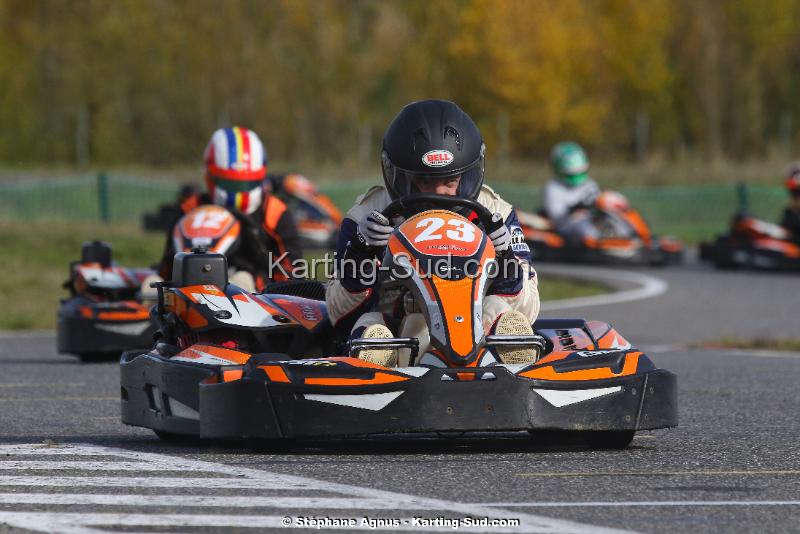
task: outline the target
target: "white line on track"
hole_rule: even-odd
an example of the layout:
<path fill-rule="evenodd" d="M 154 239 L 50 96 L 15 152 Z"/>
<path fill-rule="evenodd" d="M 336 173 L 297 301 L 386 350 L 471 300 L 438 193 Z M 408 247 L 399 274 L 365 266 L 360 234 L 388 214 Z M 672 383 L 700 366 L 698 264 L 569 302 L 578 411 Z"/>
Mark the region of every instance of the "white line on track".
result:
<path fill-rule="evenodd" d="M 393 510 L 398 506 L 394 503 L 378 499 L 356 499 L 340 497 L 317 497 L 247 496 L 183 495 L 127 495 L 36 493 L 0 493 L 0 504 L 42 504 L 65 505 L 89 505 L 171 507 L 214 507 L 237 508 L 301 508 L 305 509 L 318 508 L 331 510 L 342 509 L 368 510 L 372 509 Z M 418 509 L 429 509 L 420 504 Z M 262 486 L 257 489 L 267 489 Z"/>
<path fill-rule="evenodd" d="M 374 501 L 381 501 L 384 510 L 393 510 L 399 518 L 410 518 L 409 510 L 428 510 L 427 517 L 440 515 L 519 519 L 519 526 L 498 528 L 494 527 L 465 528 L 461 531 L 522 532 L 538 532 L 554 534 L 610 533 L 622 531 L 537 515 L 474 504 L 465 504 L 313 479 L 233 465 L 208 462 L 180 457 L 84 444 L 75 444 L 54 448 L 45 448 L 33 445 L 0 445 L 0 457 L 6 451 L 14 455 L 35 455 L 48 456 L 49 451 L 59 451 L 46 463 L 70 466 L 80 463 L 93 464 L 104 462 L 80 462 L 62 455 L 117 457 L 127 463 L 141 462 L 142 466 L 157 466 L 162 470 L 180 470 L 190 476 L 194 474 L 192 487 L 202 490 L 229 484 L 254 484 L 265 490 L 282 487 L 323 492 L 351 501 L 351 509 L 366 504 L 377 510 Z M 0 511 L 0 522 L 21 528 L 54 532 L 89 532 L 105 526 L 120 527 L 240 527 L 285 528 L 285 516 L 226 514 L 223 506 L 218 514 L 180 514 L 97 513 L 99 504 L 91 504 L 86 513 L 42 511 L 19 511 L 26 503 L 14 502 L 10 492 L 5 494 L 9 504 L 17 504 L 15 511 Z M 52 477 L 0 476 L 0 484 L 7 486 L 34 486 L 38 488 L 86 485 L 86 481 L 99 482 L 103 479 L 103 485 L 129 488 L 134 493 L 148 477 L 69 476 Z M 420 528 L 414 525 L 403 525 L 388 530 L 408 530 L 453 531 L 450 526 Z M 116 494 L 103 497 L 117 500 L 114 505 L 124 505 L 140 495 Z M 162 479 L 160 483 L 170 482 L 175 488 L 187 479 L 175 478 Z M 374 530 L 368 524 L 348 527 L 344 530 Z M 23 493 L 21 500 L 38 499 L 31 493 Z M 330 517 L 347 517 L 337 514 L 339 508 L 334 508 Z M 208 477 L 215 474 L 218 478 L 197 478 L 200 473 Z M 20 464 L 25 466 L 26 461 L 10 460 Z M 72 494 L 73 499 L 85 498 Z"/>
<path fill-rule="evenodd" d="M 126 471 L 149 472 L 161 472 L 165 470 L 165 466 L 159 465 L 150 465 L 140 462 L 124 462 L 60 461 L 8 461 L 0 460 L 0 471 L 15 470 L 71 470 L 94 471 Z M 179 468 L 166 469 L 172 471 L 183 471 Z"/>
<path fill-rule="evenodd" d="M 677 507 L 688 506 L 695 507 L 718 506 L 800 506 L 800 501 L 633 501 L 627 502 L 624 501 L 620 502 L 539 502 L 517 503 L 512 502 L 488 503 L 484 503 L 485 506 L 494 506 L 506 508 L 523 507 L 636 507 L 640 506 L 649 507 L 656 507 L 660 506 L 669 507 Z"/>
<path fill-rule="evenodd" d="M 14 444 L 0 445 L 0 454 L 6 456 L 20 455 L 33 456 L 47 456 L 49 457 L 61 455 L 78 456 L 76 455 L 93 457 L 97 456 L 104 457 L 110 460 L 113 459 L 113 455 L 104 450 L 96 448 L 83 448 L 77 449 L 67 445 L 49 445 L 44 443 L 35 445 L 25 444 Z"/>
<path fill-rule="evenodd" d="M 223 527 L 268 529 L 289 528 L 302 528 L 286 521 L 298 522 L 293 516 L 274 515 L 169 514 L 89 513 L 48 513 L 36 514 L 38 518 L 29 513 L 9 512 L 0 512 L 0 519 L 23 528 L 38 530 L 42 528 L 40 520 L 51 526 L 56 521 L 62 529 L 57 532 L 98 532 L 92 529 L 108 525 L 121 525 L 143 527 Z M 406 523 L 388 528 L 378 528 L 379 531 L 448 532 L 454 532 L 453 527 L 445 524 L 438 526 L 418 526 L 412 523 L 412 518 L 407 518 Z M 527 532 L 560 533 L 569 531 L 558 529 L 544 528 L 533 530 L 510 527 L 469 527 L 463 526 L 458 528 L 458 532 Z M 375 531 L 375 528 L 362 521 L 363 516 L 354 518 L 340 515 L 329 515 L 325 519 L 342 521 L 355 519 L 356 525 L 323 526 L 324 530 L 342 530 L 347 531 L 362 530 Z M 580 532 L 608 532 L 604 529 L 593 527 Z M 308 525 L 304 530 L 314 530 L 314 526 Z"/>
<path fill-rule="evenodd" d="M 298 485 L 286 482 L 271 482 L 236 477 L 226 478 L 176 477 L 109 477 L 105 476 L 69 477 L 33 476 L 0 476 L 0 486 L 62 487 L 121 487 L 144 488 L 196 488 L 219 489 L 307 489 L 307 484 Z"/>
<path fill-rule="evenodd" d="M 536 266 L 537 268 L 544 275 L 548 273 L 572 277 L 616 284 L 633 284 L 637 287 L 594 296 L 555 300 L 542 302 L 541 311 L 553 311 L 571 308 L 578 308 L 627 302 L 655 297 L 666 292 L 668 285 L 663 279 L 637 272 L 591 267 L 579 267 L 563 265 Z"/>

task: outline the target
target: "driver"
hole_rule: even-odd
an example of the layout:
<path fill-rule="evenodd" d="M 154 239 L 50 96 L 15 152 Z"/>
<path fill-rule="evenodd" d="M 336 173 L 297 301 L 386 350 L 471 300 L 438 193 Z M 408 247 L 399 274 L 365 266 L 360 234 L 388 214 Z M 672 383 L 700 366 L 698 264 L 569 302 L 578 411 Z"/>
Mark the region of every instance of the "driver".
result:
<path fill-rule="evenodd" d="M 394 227 L 380 212 L 393 201 L 415 193 L 431 193 L 475 199 L 506 223 L 489 235 L 499 258 L 518 263 L 518 269 L 499 270 L 507 277 L 496 279 L 484 300 L 483 313 L 484 328 L 487 333 L 531 335 L 531 325 L 538 315 L 540 302 L 536 274 L 531 264 L 531 253 L 525 242 L 513 207 L 483 183 L 485 146 L 479 130 L 471 118 L 453 102 L 438 100 L 423 100 L 406 105 L 390 124 L 383 139 L 382 166 L 385 185 L 373 187 L 358 198 L 341 225 L 336 251 L 338 260 L 354 260 L 356 264 L 380 259 Z M 339 337 L 393 338 L 392 329 L 404 336 L 412 335 L 404 325 L 398 325 L 384 312 L 392 309 L 383 302 L 376 301 L 372 280 L 365 280 L 352 270 L 342 269 L 328 286 L 326 296 L 329 315 Z M 398 349 L 371 349 L 361 351 L 358 357 L 387 366 L 397 365 Z M 531 350 L 498 349 L 498 355 L 506 364 L 532 360 Z M 420 355 L 424 344 L 421 340 Z"/>
<path fill-rule="evenodd" d="M 800 161 L 790 165 L 786 172 L 786 180 L 785 184 L 790 196 L 790 201 L 783 212 L 781 220 L 781 226 L 785 228 L 791 235 L 793 241 L 800 243 Z"/>
<path fill-rule="evenodd" d="M 593 204 L 600 192 L 599 186 L 588 174 L 589 162 L 584 150 L 576 142 L 560 142 L 553 147 L 551 154 L 551 163 L 555 176 L 544 186 L 543 205 L 544 211 L 558 233 L 565 237 L 568 242 L 575 244 L 579 243 L 585 238 L 596 238 L 600 235 L 593 223 L 589 209 Z"/>
<path fill-rule="evenodd" d="M 263 232 L 242 232 L 244 241 L 235 254 L 247 259 L 248 263 L 262 254 L 258 251 L 266 250 L 271 257 L 259 259 L 259 264 L 266 266 L 275 261 L 280 263 L 286 273 L 291 273 L 291 262 L 302 257 L 298 232 L 294 221 L 284 202 L 272 194 L 268 182 L 263 181 L 267 173 L 267 155 L 262 143 L 256 133 L 246 128 L 235 127 L 215 130 L 205 151 L 206 181 L 208 191 L 183 200 L 180 206 L 183 214 L 200 205 L 211 203 L 223 206 L 245 217 L 245 222 L 251 222 L 254 230 L 260 226 Z M 159 269 L 159 276 L 170 280 L 175 251 L 172 236 L 174 226 L 168 230 L 167 242 Z M 267 281 L 266 275 L 272 280 L 281 281 L 287 278 L 280 268 L 271 273 L 252 273 L 256 278 L 252 281 L 237 280 L 238 284 L 250 290 L 262 289 Z M 250 240 L 259 240 L 263 246 L 258 246 Z"/>

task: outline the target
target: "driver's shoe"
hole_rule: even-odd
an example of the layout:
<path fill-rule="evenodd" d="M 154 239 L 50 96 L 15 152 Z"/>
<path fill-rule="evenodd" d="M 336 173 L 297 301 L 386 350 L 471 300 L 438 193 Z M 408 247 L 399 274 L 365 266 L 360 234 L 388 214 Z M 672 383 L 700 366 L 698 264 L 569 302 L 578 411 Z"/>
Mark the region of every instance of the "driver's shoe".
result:
<path fill-rule="evenodd" d="M 377 348 L 373 349 L 363 349 L 358 354 L 358 358 L 369 362 L 387 367 L 396 367 L 398 363 L 399 350 L 395 348 Z M 367 327 L 361 336 L 362 338 L 385 339 L 394 337 L 390 329 L 386 326 L 382 324 L 374 324 Z"/>
<path fill-rule="evenodd" d="M 504 313 L 500 316 L 495 325 L 494 330 L 494 335 L 533 335 L 533 330 L 531 325 L 526 316 L 520 312 L 511 310 Z M 534 363 L 539 358 L 539 351 L 532 347 L 527 347 L 519 348 L 498 346 L 496 349 L 497 355 L 503 363 L 508 364 Z"/>

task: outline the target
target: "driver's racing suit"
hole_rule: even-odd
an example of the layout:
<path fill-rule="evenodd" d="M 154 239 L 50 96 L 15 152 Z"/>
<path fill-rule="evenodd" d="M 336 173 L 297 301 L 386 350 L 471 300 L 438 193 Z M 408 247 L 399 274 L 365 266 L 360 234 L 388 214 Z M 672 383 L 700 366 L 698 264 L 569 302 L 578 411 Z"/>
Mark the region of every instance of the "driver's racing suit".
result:
<path fill-rule="evenodd" d="M 590 214 L 586 213 L 574 212 L 579 208 L 590 207 L 600 193 L 600 189 L 597 183 L 589 177 L 582 183 L 573 188 L 554 178 L 545 185 L 543 197 L 543 208 L 547 217 L 549 218 L 557 232 L 563 235 L 570 241 L 579 241 L 585 237 L 598 238 L 598 232 L 592 223 Z"/>
<path fill-rule="evenodd" d="M 488 333 L 500 314 L 509 310 L 516 310 L 524 314 L 532 323 L 538 316 L 540 305 L 536 273 L 532 265 L 531 251 L 525 242 L 514 208 L 484 184 L 476 200 L 492 213 L 500 213 L 512 237 L 511 249 L 520 266 L 518 279 L 499 280 L 491 286 L 483 305 L 483 323 Z M 381 312 L 375 312 L 376 304 L 374 288 L 352 272 L 345 269 L 327 286 L 326 299 L 329 316 L 340 338 L 346 337 L 353 329 L 377 322 L 387 323 Z M 374 257 L 372 252 L 366 254 L 359 249 L 357 231 L 358 223 L 364 215 L 374 210 L 381 211 L 392 202 L 390 196 L 383 186 L 375 186 L 359 197 L 344 218 L 338 238 L 336 254 L 338 260 L 350 258 L 356 261 L 367 260 Z"/>
<path fill-rule="evenodd" d="M 791 238 L 795 243 L 800 243 L 800 206 L 791 205 L 786 207 L 782 215 L 781 222 L 781 226 L 787 230 L 791 234 Z"/>

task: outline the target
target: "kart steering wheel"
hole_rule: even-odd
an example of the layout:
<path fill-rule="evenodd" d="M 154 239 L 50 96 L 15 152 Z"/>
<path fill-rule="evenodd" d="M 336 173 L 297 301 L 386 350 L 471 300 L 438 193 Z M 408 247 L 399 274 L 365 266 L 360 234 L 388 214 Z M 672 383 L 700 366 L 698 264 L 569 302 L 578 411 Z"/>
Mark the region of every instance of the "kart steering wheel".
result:
<path fill-rule="evenodd" d="M 397 199 L 392 202 L 381 211 L 382 215 L 388 219 L 401 214 L 413 207 L 430 207 L 431 205 L 448 209 L 455 207 L 462 207 L 472 211 L 476 214 L 481 225 L 486 233 L 491 233 L 505 223 L 502 218 L 496 222 L 492 221 L 492 213 L 484 206 L 473 199 L 454 196 L 434 194 L 432 193 L 419 193 L 402 198 Z"/>

